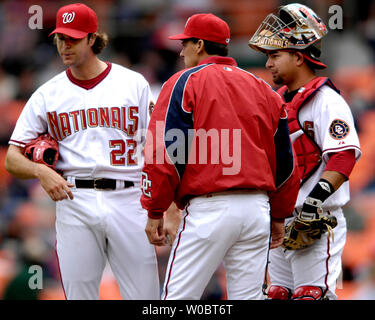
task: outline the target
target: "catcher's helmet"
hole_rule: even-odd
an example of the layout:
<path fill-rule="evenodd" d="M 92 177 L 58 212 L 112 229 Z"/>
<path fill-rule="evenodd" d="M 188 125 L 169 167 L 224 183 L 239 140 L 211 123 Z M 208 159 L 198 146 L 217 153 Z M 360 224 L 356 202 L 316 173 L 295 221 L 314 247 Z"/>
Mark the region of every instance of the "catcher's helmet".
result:
<path fill-rule="evenodd" d="M 317 16 L 313 10 L 299 3 L 292 3 L 279 8 L 278 15 L 270 14 L 265 18 L 257 30 L 249 41 L 249 45 L 252 49 L 263 52 L 274 50 L 299 50 L 303 52 L 306 59 L 313 63 L 315 67 L 319 69 L 326 68 L 326 65 L 319 61 L 321 50 L 321 40 L 328 32 L 327 28 L 321 19 Z"/>

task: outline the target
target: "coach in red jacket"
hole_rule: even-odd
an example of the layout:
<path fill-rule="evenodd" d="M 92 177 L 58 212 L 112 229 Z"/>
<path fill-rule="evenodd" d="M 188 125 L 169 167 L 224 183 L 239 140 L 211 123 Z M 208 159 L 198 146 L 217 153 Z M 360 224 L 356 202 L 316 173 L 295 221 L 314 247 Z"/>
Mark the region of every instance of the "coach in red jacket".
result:
<path fill-rule="evenodd" d="M 163 227 L 163 214 L 173 201 L 183 210 L 182 219 L 172 247 L 164 284 L 162 299 L 199 299 L 217 267 L 223 262 L 226 270 L 227 284 L 227 295 L 229 299 L 262 299 L 262 286 L 269 247 L 278 247 L 283 241 L 284 229 L 283 220 L 293 212 L 299 186 L 299 180 L 289 135 L 285 106 L 277 93 L 266 83 L 250 73 L 238 68 L 235 60 L 227 56 L 230 31 L 226 22 L 211 14 L 197 14 L 190 17 L 186 23 L 184 33 L 168 38 L 183 41 L 180 56 L 184 58 L 186 68 L 172 76 L 163 86 L 150 121 L 145 148 L 145 164 L 142 175 L 142 205 L 148 212 L 146 231 L 151 244 L 164 245 L 170 233 Z"/>

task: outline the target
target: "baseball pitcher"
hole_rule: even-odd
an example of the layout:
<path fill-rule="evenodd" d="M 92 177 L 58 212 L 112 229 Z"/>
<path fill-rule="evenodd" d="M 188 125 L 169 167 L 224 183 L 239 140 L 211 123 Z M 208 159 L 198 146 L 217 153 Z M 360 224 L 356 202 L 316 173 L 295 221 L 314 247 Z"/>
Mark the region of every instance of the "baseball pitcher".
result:
<path fill-rule="evenodd" d="M 117 280 L 124 299 L 159 299 L 159 284 L 155 250 L 149 243 L 143 229 L 148 215 L 139 204 L 141 171 L 143 165 L 142 140 L 137 134 L 138 130 L 146 129 L 149 121 L 149 107 L 152 100 L 149 85 L 142 75 L 113 63 L 101 61 L 97 56 L 107 43 L 106 35 L 98 31 L 96 13 L 84 4 L 72 4 L 60 8 L 57 13 L 56 28 L 52 33 L 60 56 L 67 69 L 44 84 L 31 96 L 18 120 L 11 138 L 6 160 L 6 169 L 17 177 L 23 179 L 37 178 L 52 200 L 56 201 L 56 247 L 63 287 L 67 299 L 98 299 L 101 278 L 107 259 Z M 36 155 L 45 150 L 39 145 L 29 146 L 30 142 L 47 132 L 58 144 L 59 156 L 54 168 L 48 165 L 48 151 L 44 162 Z M 23 155 L 26 146 L 27 156 Z"/>

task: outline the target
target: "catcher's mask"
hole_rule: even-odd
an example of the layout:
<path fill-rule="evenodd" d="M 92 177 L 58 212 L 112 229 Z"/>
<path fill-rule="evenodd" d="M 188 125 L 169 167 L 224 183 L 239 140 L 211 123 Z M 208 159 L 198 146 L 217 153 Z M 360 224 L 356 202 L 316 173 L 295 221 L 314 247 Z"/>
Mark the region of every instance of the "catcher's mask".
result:
<path fill-rule="evenodd" d="M 270 14 L 265 18 L 257 30 L 249 41 L 249 45 L 252 49 L 263 52 L 275 50 L 298 50 L 302 52 L 307 60 L 314 64 L 314 68 L 321 69 L 328 67 L 319 60 L 321 52 L 321 40 L 328 32 L 327 28 L 321 19 L 308 7 L 298 3 L 293 3 L 279 8 L 278 15 Z"/>

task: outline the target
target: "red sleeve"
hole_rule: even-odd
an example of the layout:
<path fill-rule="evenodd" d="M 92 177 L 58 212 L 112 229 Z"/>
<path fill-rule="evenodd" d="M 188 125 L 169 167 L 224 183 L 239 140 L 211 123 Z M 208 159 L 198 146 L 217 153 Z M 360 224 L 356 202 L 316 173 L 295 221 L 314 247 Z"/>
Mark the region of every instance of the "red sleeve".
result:
<path fill-rule="evenodd" d="M 278 219 L 283 219 L 291 215 L 294 209 L 300 186 L 300 181 L 295 152 L 290 138 L 289 131 L 287 114 L 285 109 L 285 105 L 282 105 L 280 117 L 277 130 L 274 136 L 276 163 L 276 167 L 275 184 L 276 190 L 272 192 L 269 192 L 271 211 L 271 217 Z M 281 104 L 281 99 L 273 102 L 276 103 Z"/>
<path fill-rule="evenodd" d="M 189 153 L 188 148 L 189 130 L 193 128 L 193 120 L 192 113 L 188 106 L 191 104 L 190 99 L 191 95 L 189 91 L 187 83 L 191 74 L 196 69 L 188 69 L 180 72 L 171 77 L 164 85 L 159 95 L 158 99 L 151 117 L 146 138 L 145 151 L 145 164 L 142 173 L 141 187 L 143 194 L 141 198 L 141 204 L 148 212 L 149 217 L 155 219 L 161 218 L 170 205 L 175 200 L 175 196 L 184 173 Z M 186 152 L 176 152 L 177 148 L 184 151 Z M 177 206 L 181 203 L 177 202 Z"/>
<path fill-rule="evenodd" d="M 300 186 L 300 180 L 297 165 L 296 156 L 293 148 L 292 147 L 294 159 L 293 164 L 293 170 L 287 180 L 273 192 L 269 192 L 270 205 L 271 209 L 271 214 L 272 218 L 280 219 L 284 219 L 287 217 L 292 215 L 298 195 L 299 190 Z"/>
<path fill-rule="evenodd" d="M 351 149 L 335 153 L 331 153 L 329 156 L 329 159 L 326 166 L 325 171 L 335 171 L 340 173 L 344 175 L 349 179 L 349 177 L 353 169 L 356 162 L 355 154 L 355 150 Z"/>
<path fill-rule="evenodd" d="M 141 188 L 143 193 L 141 197 L 141 204 L 143 208 L 147 210 L 149 218 L 157 219 L 163 217 L 163 214 L 168 208 L 174 199 L 176 188 L 179 182 L 179 178 L 175 166 L 168 161 L 166 153 L 164 141 L 165 119 L 174 82 L 171 78 L 164 85 L 153 110 L 147 132 L 145 147 L 144 151 L 145 157 L 145 163 L 142 172 Z"/>

